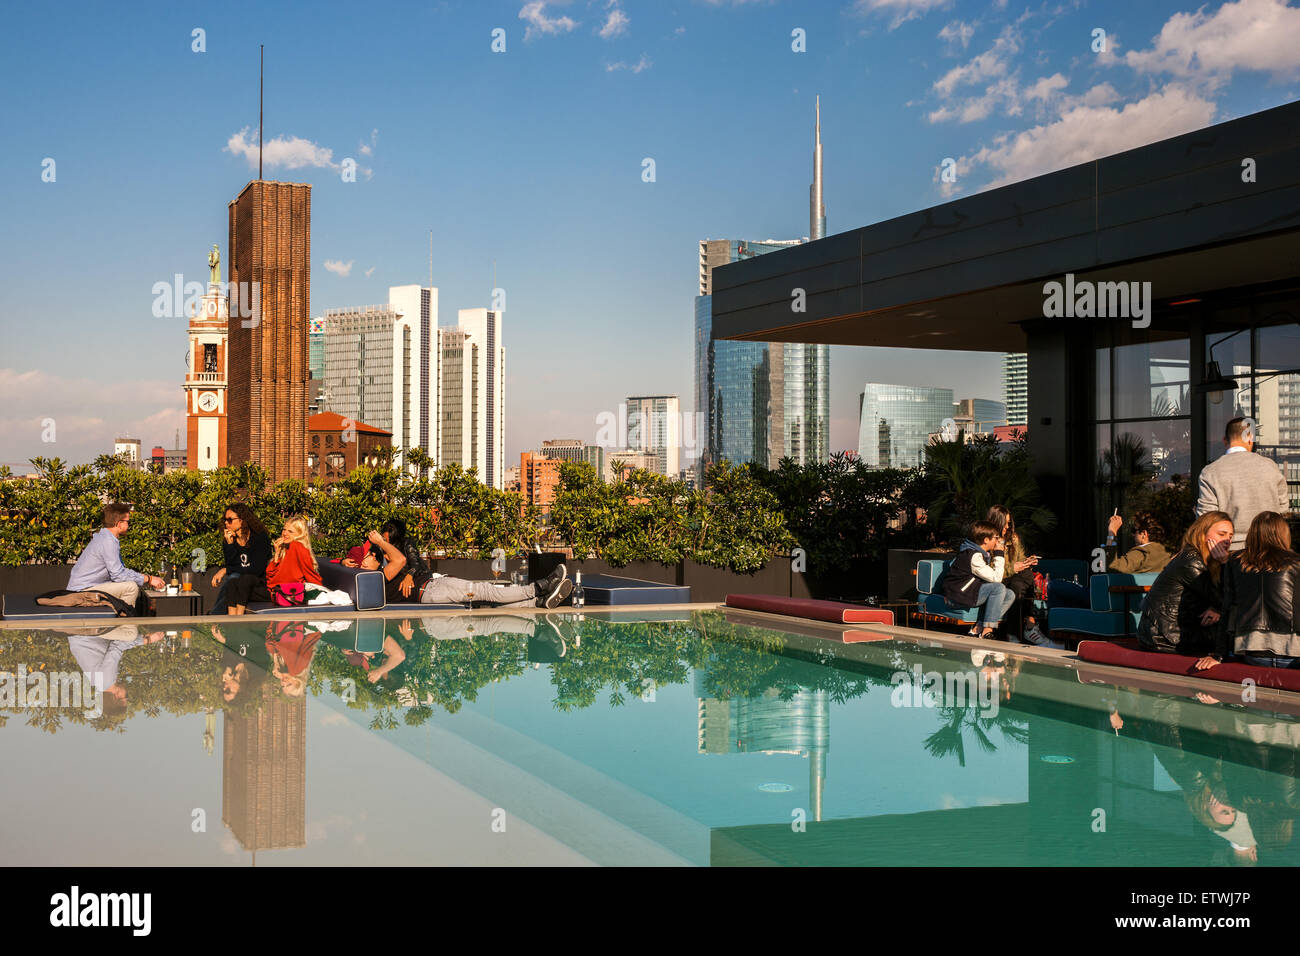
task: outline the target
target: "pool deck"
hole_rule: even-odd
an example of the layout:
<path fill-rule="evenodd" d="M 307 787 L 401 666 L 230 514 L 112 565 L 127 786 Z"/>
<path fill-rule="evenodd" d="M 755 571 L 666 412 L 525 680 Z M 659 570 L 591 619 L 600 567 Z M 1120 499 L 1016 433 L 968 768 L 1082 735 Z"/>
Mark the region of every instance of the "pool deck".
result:
<path fill-rule="evenodd" d="M 1000 641 L 975 639 L 968 636 L 910 627 L 872 624 L 839 625 L 756 611 L 731 609 L 716 603 L 640 605 L 587 605 L 581 613 L 615 612 L 621 614 L 712 611 L 722 612 L 732 621 L 784 632 L 791 636 L 792 647 L 806 651 L 825 651 L 828 641 L 838 655 L 850 660 L 861 655 L 854 652 L 872 644 L 853 642 L 853 635 L 867 633 L 922 647 L 967 651 L 981 649 L 1078 672 L 1086 668 L 1089 681 L 1141 687 L 1158 692 L 1184 695 L 1202 693 L 1221 699 L 1238 696 L 1239 684 L 1189 676 L 1168 674 L 1082 661 L 1075 652 Z M 308 608 L 299 613 L 242 616 L 246 618 L 272 620 L 353 619 L 407 619 L 446 614 L 458 616 L 497 616 L 503 613 L 524 616 L 576 613 L 572 607 L 554 609 L 489 607 L 459 610 L 411 605 L 372 611 L 338 611 L 329 606 Z M 206 615 L 145 618 L 97 618 L 55 617 L 39 620 L 0 621 L 0 629 L 36 630 L 137 624 L 156 630 L 180 630 L 188 626 L 236 623 L 227 615 Z M 1300 713 L 1300 693 L 1273 688 L 1256 687 L 1253 705 L 1262 709 L 1278 704 L 1282 709 Z"/>

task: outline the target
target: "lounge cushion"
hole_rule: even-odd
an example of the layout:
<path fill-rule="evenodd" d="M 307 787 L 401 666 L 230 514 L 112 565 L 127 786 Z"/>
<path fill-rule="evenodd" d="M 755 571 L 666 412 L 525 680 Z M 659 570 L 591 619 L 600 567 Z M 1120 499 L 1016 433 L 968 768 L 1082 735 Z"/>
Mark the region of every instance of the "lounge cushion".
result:
<path fill-rule="evenodd" d="M 952 562 L 952 558 L 945 559 L 924 559 L 917 562 L 916 587 L 919 594 L 930 594 L 935 591 L 944 572 Z"/>
<path fill-rule="evenodd" d="M 957 608 L 950 606 L 941 594 L 926 594 L 921 596 L 918 605 L 920 611 L 933 615 L 947 617 L 959 621 L 973 623 L 977 619 L 979 608 Z"/>
<path fill-rule="evenodd" d="M 1079 643 L 1078 654 L 1080 658 L 1091 663 L 1108 664 L 1162 673 L 1190 676 L 1239 684 L 1246 678 L 1253 680 L 1258 687 L 1300 690 L 1300 671 L 1295 670 L 1261 667 L 1240 663 L 1225 663 L 1200 671 L 1194 669 L 1196 657 L 1127 649 L 1107 642 L 1086 641 Z"/>
<path fill-rule="evenodd" d="M 890 625 L 894 623 L 893 612 L 885 609 L 822 600 L 755 594 L 728 594 L 725 605 L 732 608 L 778 614 L 837 624 L 858 623 L 873 623 Z"/>
<path fill-rule="evenodd" d="M 585 604 L 598 605 L 678 604 L 690 602 L 690 588 L 613 575 L 599 574 L 584 574 L 582 582 L 584 590 Z"/>
<path fill-rule="evenodd" d="M 117 613 L 110 607 L 68 607 L 44 606 L 37 603 L 35 595 L 21 594 L 4 594 L 0 599 L 0 618 L 7 620 L 18 620 L 50 618 L 115 618 Z"/>
<path fill-rule="evenodd" d="M 313 605 L 307 606 L 322 613 L 347 612 L 362 610 L 379 610 L 385 607 L 384 575 L 379 571 L 368 571 L 331 562 L 320 562 L 319 567 L 323 586 L 331 590 L 340 590 L 346 592 L 352 600 L 351 605 L 344 606 L 332 605 Z M 299 607 L 283 607 L 267 602 L 254 602 L 248 606 L 249 612 L 258 614 L 297 613 L 306 609 Z"/>

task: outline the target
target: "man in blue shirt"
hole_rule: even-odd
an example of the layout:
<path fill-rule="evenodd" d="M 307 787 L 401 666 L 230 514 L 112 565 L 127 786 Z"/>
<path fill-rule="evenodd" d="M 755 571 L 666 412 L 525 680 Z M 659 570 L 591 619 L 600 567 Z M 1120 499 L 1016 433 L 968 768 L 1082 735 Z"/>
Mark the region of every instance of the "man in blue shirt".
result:
<path fill-rule="evenodd" d="M 71 572 L 67 590 L 72 591 L 98 590 L 117 598 L 127 604 L 134 606 L 138 600 L 140 587 L 147 585 L 156 589 L 164 585 L 162 578 L 144 575 L 124 567 L 121 559 L 119 538 L 129 529 L 130 507 L 119 503 L 109 503 L 103 507 L 103 527 L 94 536 L 79 557 Z"/>

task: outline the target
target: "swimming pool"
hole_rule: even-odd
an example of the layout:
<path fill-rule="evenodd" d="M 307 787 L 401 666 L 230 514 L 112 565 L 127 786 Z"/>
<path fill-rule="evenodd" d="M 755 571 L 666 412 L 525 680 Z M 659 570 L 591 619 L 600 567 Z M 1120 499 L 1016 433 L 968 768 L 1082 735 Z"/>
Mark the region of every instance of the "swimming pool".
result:
<path fill-rule="evenodd" d="M 1283 704 L 1246 705 L 1224 693 L 1216 703 L 1076 669 L 881 633 L 784 625 L 762 616 L 708 609 L 535 614 L 439 614 L 421 617 L 206 624 L 135 640 L 135 629 L 0 629 L 0 751 L 7 769 L 0 828 L 7 861 L 17 864 L 421 864 L 438 863 L 1202 866 L 1256 855 L 1260 863 L 1293 864 L 1300 724 Z M 102 666 L 126 697 L 72 700 L 58 679 Z"/>

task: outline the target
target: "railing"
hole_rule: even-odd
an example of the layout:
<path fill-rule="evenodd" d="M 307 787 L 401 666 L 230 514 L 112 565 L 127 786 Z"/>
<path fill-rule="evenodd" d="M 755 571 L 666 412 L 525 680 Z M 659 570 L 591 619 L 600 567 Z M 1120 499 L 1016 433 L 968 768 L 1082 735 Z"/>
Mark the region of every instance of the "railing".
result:
<path fill-rule="evenodd" d="M 220 384 L 224 382 L 224 374 L 215 372 L 199 372 L 197 373 L 191 373 L 188 377 L 188 381 L 194 382 Z"/>

